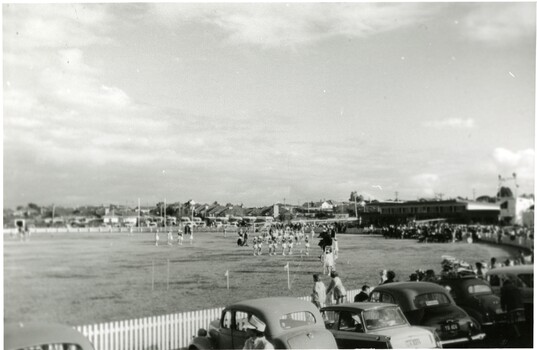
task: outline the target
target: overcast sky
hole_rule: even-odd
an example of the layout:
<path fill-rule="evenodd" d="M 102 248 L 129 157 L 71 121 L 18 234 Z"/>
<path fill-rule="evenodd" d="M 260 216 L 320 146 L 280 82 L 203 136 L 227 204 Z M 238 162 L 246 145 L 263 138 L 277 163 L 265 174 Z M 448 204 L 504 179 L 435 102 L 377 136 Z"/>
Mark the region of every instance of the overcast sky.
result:
<path fill-rule="evenodd" d="M 258 206 L 285 200 L 293 204 L 322 199 L 347 200 L 353 189 L 370 198 L 385 199 L 415 199 L 441 193 L 446 197 L 496 194 L 499 174 L 508 178 L 516 171 L 521 193 L 534 193 L 535 86 L 535 3 L 367 3 L 177 4 L 122 4 L 3 5 L 4 111 L 4 207 L 29 203 L 67 205 L 113 203 L 135 205 L 140 197 L 143 205 L 162 201 L 230 202 Z"/>

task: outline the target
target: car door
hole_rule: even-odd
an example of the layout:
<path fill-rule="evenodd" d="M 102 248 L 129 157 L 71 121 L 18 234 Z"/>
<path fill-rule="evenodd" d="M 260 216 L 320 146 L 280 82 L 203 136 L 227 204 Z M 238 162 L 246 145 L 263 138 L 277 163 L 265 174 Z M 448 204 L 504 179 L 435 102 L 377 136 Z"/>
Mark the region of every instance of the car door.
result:
<path fill-rule="evenodd" d="M 233 328 L 233 310 L 225 310 L 222 315 L 221 320 L 219 333 L 217 341 L 218 343 L 218 348 L 225 349 L 229 349 L 233 348 L 232 336 Z"/>
<path fill-rule="evenodd" d="M 248 313 L 239 310 L 235 310 L 233 314 L 232 338 L 232 347 L 230 348 L 237 349 L 243 349 L 245 342 L 249 337 L 247 333 L 247 329 L 245 328 L 245 324 L 248 319 Z"/>
<path fill-rule="evenodd" d="M 387 348 L 387 342 L 378 340 L 378 335 L 369 334 L 365 333 L 365 329 L 361 316 L 358 312 L 346 311 L 341 311 L 327 310 L 324 314 L 325 320 L 328 320 L 327 327 L 335 337 L 338 348 L 343 349 L 366 348 Z"/>

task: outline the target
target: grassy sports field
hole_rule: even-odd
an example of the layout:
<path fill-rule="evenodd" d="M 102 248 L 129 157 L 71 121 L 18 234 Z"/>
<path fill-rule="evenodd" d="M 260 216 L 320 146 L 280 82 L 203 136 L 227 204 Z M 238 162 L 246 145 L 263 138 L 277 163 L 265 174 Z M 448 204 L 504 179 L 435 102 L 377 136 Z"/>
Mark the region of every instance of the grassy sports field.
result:
<path fill-rule="evenodd" d="M 166 237 L 161 233 L 159 247 L 154 246 L 154 233 L 55 233 L 33 234 L 29 242 L 21 242 L 8 235 L 4 235 L 4 322 L 35 321 L 53 321 L 73 325 L 80 325 L 131 319 L 221 306 L 244 299 L 271 296 L 303 296 L 311 294 L 312 274 L 321 271 L 317 241 L 313 240 L 310 256 L 300 256 L 301 245 L 297 247 L 293 256 L 268 256 L 266 244 L 263 256 L 253 256 L 251 247 L 236 247 L 237 234 L 230 232 L 225 239 L 221 232 L 195 233 L 193 246 L 186 238 L 183 246 L 169 246 L 165 244 Z M 406 280 L 409 274 L 419 268 L 432 268 L 439 273 L 441 255 L 449 254 L 473 263 L 478 260 L 489 260 L 493 255 L 501 259 L 515 253 L 497 246 L 482 244 L 419 244 L 413 240 L 386 240 L 379 236 L 338 235 L 340 251 L 337 268 L 347 289 L 357 289 L 365 282 L 376 285 L 379 270 L 394 269 L 399 280 Z M 283 267 L 288 261 L 290 266 L 291 291 L 287 289 L 287 275 Z M 226 289 L 225 270 L 230 272 L 230 290 Z M 326 276 L 322 278 L 327 286 L 330 278 Z"/>

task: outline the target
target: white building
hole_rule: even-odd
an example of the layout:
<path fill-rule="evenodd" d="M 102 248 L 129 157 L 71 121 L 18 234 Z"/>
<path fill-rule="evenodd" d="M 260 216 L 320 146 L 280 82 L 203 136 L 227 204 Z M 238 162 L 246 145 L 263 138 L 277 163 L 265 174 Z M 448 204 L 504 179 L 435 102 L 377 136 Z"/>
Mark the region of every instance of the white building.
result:
<path fill-rule="evenodd" d="M 530 209 L 534 204 L 534 200 L 530 198 L 514 197 L 503 197 L 499 199 L 500 209 L 500 221 L 514 225 L 528 225 L 528 214 L 523 214 L 530 211 Z M 526 220 L 523 218 L 526 217 Z"/>

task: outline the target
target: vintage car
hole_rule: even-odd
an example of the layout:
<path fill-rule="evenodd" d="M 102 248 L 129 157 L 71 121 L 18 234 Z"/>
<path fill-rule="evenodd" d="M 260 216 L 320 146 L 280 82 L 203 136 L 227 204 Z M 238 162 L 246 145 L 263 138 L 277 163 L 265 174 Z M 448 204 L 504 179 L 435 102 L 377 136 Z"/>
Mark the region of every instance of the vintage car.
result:
<path fill-rule="evenodd" d="M 533 277 L 534 279 L 533 265 L 517 265 L 515 266 L 509 266 L 492 269 L 488 271 L 486 275 L 493 292 L 500 297 L 500 291 L 504 281 L 510 279 L 521 291 L 522 296 L 525 308 L 525 317 L 528 322 L 533 323 Z"/>
<path fill-rule="evenodd" d="M 93 350 L 94 348 L 90 341 L 74 328 L 64 325 L 52 323 L 41 323 L 34 322 L 30 323 L 4 324 L 4 350 L 26 350 L 49 349 L 84 350 Z"/>
<path fill-rule="evenodd" d="M 507 314 L 501 309 L 500 298 L 496 295 L 494 295 L 490 285 L 485 281 L 479 278 L 472 276 L 463 277 L 441 278 L 437 283 L 447 289 L 457 305 L 463 309 L 482 327 L 489 328 L 496 324 L 507 322 Z"/>
<path fill-rule="evenodd" d="M 433 330 L 410 325 L 401 310 L 397 305 L 381 303 L 350 303 L 329 306 L 321 309 L 326 326 L 333 334 L 340 349 L 359 348 L 374 348 L 378 349 L 399 348 L 441 348 L 440 339 Z"/>
<path fill-rule="evenodd" d="M 265 337 L 277 349 L 311 349 L 315 348 L 336 349 L 337 345 L 332 333 L 325 328 L 324 322 L 320 313 L 313 303 L 291 297 L 275 297 L 243 301 L 230 305 L 223 310 L 220 319 L 211 322 L 208 332 L 202 329 L 197 332 L 199 336 L 195 337 L 189 346 L 189 350 L 202 349 L 242 349 L 248 337 L 245 326 L 249 319 L 254 316 L 265 324 Z"/>
<path fill-rule="evenodd" d="M 427 282 L 394 282 L 377 286 L 370 295 L 369 301 L 374 302 L 390 303 L 399 305 L 410 324 L 434 328 L 441 340 L 442 346 L 457 344 L 463 344 L 469 342 L 481 340 L 485 339 L 485 333 L 481 332 L 478 324 L 461 308 L 457 306 L 447 290 L 438 284 Z"/>

